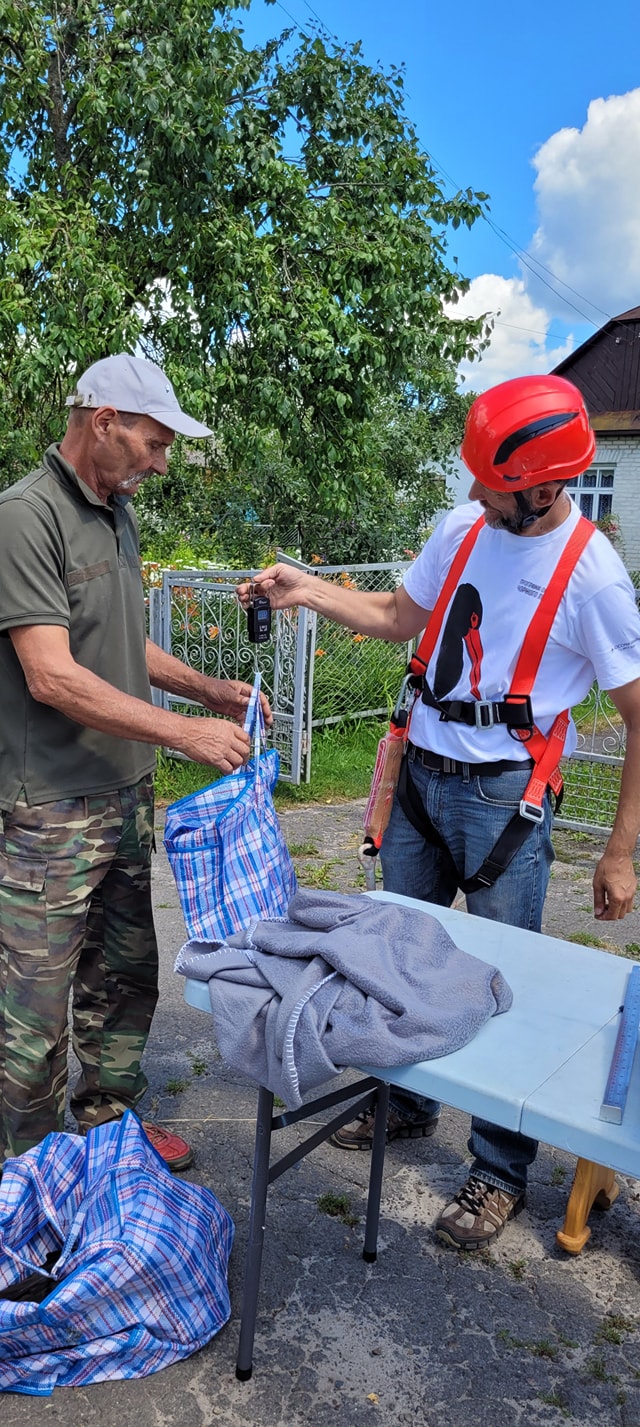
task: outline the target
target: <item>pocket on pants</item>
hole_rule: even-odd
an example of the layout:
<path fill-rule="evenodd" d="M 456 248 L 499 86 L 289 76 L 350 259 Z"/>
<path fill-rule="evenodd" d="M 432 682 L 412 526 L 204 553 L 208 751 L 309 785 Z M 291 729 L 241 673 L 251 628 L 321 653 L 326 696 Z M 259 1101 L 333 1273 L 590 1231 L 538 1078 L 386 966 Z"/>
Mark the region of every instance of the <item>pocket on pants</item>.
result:
<path fill-rule="evenodd" d="M 0 851 L 0 893 L 5 889 L 40 894 L 44 892 L 47 869 L 47 859 L 31 857 Z"/>
<path fill-rule="evenodd" d="M 523 773 L 516 771 L 506 772 L 496 776 L 478 776 L 476 780 L 478 797 L 483 802 L 491 806 L 517 809 L 527 787 L 532 771 L 528 769 Z"/>

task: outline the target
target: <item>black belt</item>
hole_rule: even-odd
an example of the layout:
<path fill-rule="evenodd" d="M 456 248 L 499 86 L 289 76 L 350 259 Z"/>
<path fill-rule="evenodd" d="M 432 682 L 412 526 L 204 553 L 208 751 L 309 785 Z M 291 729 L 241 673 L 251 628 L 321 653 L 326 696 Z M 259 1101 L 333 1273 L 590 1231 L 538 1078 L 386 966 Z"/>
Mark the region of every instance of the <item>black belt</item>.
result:
<path fill-rule="evenodd" d="M 505 772 L 530 770 L 534 765 L 533 759 L 528 758 L 521 760 L 500 760 L 478 763 L 458 761 L 435 753 L 408 742 L 408 754 L 410 761 L 416 761 L 429 770 L 468 776 L 497 776 Z"/>

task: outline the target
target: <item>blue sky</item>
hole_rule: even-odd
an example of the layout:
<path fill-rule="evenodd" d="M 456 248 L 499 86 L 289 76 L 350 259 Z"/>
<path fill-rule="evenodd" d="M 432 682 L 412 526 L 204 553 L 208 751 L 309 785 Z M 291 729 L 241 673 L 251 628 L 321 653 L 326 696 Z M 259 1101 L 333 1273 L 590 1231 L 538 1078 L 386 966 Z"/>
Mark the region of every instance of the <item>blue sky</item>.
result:
<path fill-rule="evenodd" d="M 341 40 L 363 40 L 364 57 L 370 64 L 405 65 L 406 109 L 424 146 L 442 172 L 445 188 L 470 186 L 490 193 L 490 220 L 509 237 L 504 239 L 486 222 L 478 222 L 470 234 L 454 235 L 451 248 L 472 285 L 463 310 L 496 313 L 494 339 L 481 365 L 464 372 L 475 389 L 526 371 L 546 371 L 610 317 L 640 303 L 640 5 L 637 0 L 610 0 L 610 4 L 541 0 L 521 8 L 501 0 L 459 0 L 455 6 L 416 0 L 278 0 L 274 5 L 254 0 L 249 13 L 237 12 L 249 41 L 259 42 L 295 22 L 303 28 L 319 20 Z"/>

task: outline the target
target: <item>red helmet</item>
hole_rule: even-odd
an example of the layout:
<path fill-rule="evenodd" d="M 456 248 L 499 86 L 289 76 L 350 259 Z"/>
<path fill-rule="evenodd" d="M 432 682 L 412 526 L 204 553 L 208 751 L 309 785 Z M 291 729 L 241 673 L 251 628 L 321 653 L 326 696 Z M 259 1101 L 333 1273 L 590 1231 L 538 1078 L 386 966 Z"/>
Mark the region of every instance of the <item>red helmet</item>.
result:
<path fill-rule="evenodd" d="M 518 377 L 499 384 L 477 398 L 469 409 L 461 451 L 462 458 L 477 481 L 493 491 L 516 492 L 549 481 L 566 481 L 580 474 L 590 465 L 595 451 L 595 439 L 582 395 L 573 384 L 558 375 Z"/>

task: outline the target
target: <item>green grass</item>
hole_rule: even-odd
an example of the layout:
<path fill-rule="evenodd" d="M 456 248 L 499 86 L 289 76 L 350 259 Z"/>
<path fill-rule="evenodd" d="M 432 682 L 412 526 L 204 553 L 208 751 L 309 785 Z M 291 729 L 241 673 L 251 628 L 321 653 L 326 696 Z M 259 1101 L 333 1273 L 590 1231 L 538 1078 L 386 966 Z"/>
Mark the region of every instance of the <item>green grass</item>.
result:
<path fill-rule="evenodd" d="M 352 721 L 314 732 L 311 780 L 296 787 L 282 782 L 276 787 L 274 799 L 277 808 L 285 808 L 298 804 L 320 802 L 338 802 L 368 796 L 378 743 L 388 727 L 386 722 Z M 156 797 L 160 803 L 171 802 L 188 795 L 216 780 L 216 772 L 211 767 L 168 757 L 159 753 L 156 777 Z"/>
<path fill-rule="evenodd" d="M 585 931 L 580 931 L 575 933 L 567 934 L 566 940 L 597 949 L 607 949 L 608 943 L 595 935 Z"/>

